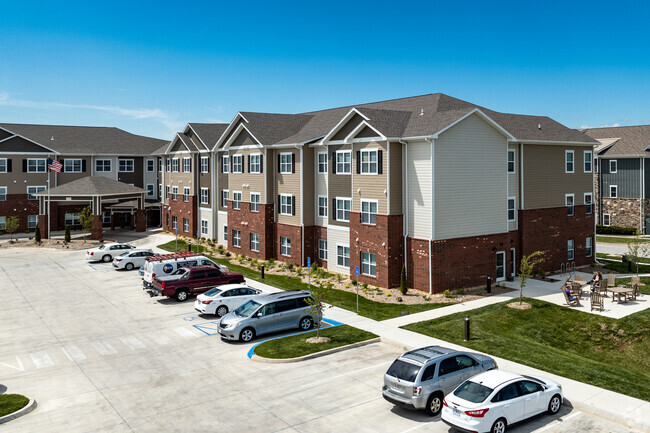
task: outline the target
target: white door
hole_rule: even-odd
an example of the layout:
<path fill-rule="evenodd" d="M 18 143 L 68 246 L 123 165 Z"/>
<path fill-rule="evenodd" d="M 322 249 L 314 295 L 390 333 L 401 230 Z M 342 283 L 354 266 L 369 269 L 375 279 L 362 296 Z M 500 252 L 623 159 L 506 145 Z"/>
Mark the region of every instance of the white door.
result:
<path fill-rule="evenodd" d="M 506 259 L 505 252 L 503 251 L 498 251 L 496 254 L 496 281 L 501 281 L 505 280 L 505 267 Z"/>

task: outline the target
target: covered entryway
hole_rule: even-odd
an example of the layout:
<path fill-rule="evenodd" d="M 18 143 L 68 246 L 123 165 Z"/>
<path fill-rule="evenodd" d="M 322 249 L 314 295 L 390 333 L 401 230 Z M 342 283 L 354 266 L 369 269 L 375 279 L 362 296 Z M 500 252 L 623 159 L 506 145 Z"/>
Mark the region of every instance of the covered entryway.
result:
<path fill-rule="evenodd" d="M 135 224 L 138 207 L 138 200 L 130 200 L 111 205 L 104 210 L 110 212 L 111 220 L 111 230 L 115 230 L 116 227 L 124 228 L 129 226 L 133 229 Z M 161 206 L 160 202 L 154 201 L 147 201 L 144 203 L 145 225 L 147 227 L 156 226 L 160 225 L 160 218 Z"/>

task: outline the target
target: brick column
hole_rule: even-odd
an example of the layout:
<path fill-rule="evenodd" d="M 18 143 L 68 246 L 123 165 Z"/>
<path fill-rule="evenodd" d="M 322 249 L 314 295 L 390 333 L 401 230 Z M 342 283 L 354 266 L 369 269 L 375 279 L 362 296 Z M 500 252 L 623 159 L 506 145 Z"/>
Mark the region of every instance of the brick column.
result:
<path fill-rule="evenodd" d="M 91 239 L 96 240 L 103 240 L 103 228 L 102 219 L 101 215 L 93 215 L 91 234 Z"/>
<path fill-rule="evenodd" d="M 115 215 L 113 214 L 111 214 L 111 230 L 114 231 L 115 229 Z"/>
<path fill-rule="evenodd" d="M 130 228 L 131 230 L 135 230 L 135 215 L 136 214 L 132 213 L 130 215 Z"/>
<path fill-rule="evenodd" d="M 136 212 L 136 229 L 135 227 L 136 232 L 142 232 L 146 231 L 146 220 L 145 211 L 140 209 L 139 208 Z"/>
<path fill-rule="evenodd" d="M 38 225 L 40 229 L 42 239 L 46 239 L 49 238 L 49 234 L 47 230 L 48 225 L 47 220 L 47 215 L 38 215 Z"/>

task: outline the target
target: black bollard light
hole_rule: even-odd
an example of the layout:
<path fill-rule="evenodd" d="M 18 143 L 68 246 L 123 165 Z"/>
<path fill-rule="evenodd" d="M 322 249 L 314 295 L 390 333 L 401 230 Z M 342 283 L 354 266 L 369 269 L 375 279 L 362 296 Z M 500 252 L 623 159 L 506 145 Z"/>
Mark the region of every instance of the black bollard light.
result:
<path fill-rule="evenodd" d="M 487 278 L 487 293 L 491 293 L 491 285 L 492 279 L 489 275 Z"/>
<path fill-rule="evenodd" d="M 260 269 L 261 271 L 261 278 L 264 279 L 264 276 L 265 266 L 266 265 L 262 264 Z"/>
<path fill-rule="evenodd" d="M 470 339 L 470 320 L 469 316 L 466 316 L 465 319 L 465 337 L 464 341 L 469 341 Z"/>

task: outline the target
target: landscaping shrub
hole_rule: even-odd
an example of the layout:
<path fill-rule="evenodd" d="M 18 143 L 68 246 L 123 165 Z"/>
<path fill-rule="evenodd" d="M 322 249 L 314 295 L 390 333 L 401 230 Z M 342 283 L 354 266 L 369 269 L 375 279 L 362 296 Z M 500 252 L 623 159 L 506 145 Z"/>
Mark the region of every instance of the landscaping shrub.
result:
<path fill-rule="evenodd" d="M 403 263 L 401 270 L 400 277 L 400 290 L 402 294 L 402 295 L 406 295 L 408 290 L 408 284 L 406 272 L 405 268 L 405 264 Z"/>
<path fill-rule="evenodd" d="M 71 227 L 67 226 L 65 228 L 64 238 L 65 242 L 70 242 L 71 238 L 70 232 L 70 228 Z"/>
<path fill-rule="evenodd" d="M 35 233 L 34 238 L 35 242 L 40 243 L 41 241 L 41 237 L 40 228 L 37 226 L 35 230 Z"/>
<path fill-rule="evenodd" d="M 632 228 L 616 226 L 610 226 L 596 225 L 596 234 L 606 234 L 629 235 L 637 235 L 637 228 Z"/>

